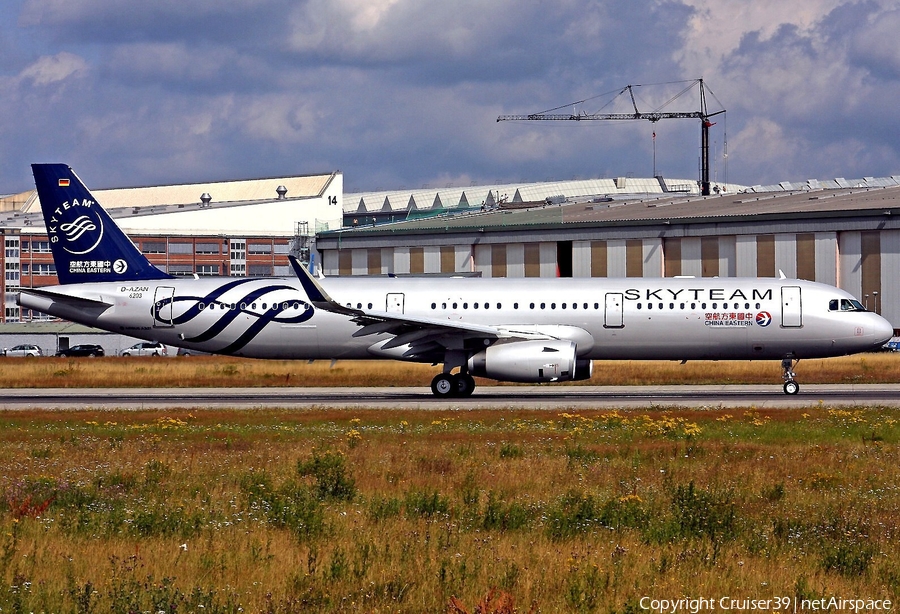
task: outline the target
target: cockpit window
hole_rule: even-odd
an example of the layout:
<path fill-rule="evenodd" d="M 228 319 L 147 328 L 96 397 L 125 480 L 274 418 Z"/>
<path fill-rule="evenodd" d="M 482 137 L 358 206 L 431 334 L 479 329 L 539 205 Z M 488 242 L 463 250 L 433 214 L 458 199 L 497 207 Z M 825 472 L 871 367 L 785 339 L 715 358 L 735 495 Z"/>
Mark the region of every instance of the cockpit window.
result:
<path fill-rule="evenodd" d="M 829 311 L 849 311 L 853 312 L 858 311 L 866 311 L 865 307 L 857 300 L 853 299 L 832 299 L 829 303 Z"/>

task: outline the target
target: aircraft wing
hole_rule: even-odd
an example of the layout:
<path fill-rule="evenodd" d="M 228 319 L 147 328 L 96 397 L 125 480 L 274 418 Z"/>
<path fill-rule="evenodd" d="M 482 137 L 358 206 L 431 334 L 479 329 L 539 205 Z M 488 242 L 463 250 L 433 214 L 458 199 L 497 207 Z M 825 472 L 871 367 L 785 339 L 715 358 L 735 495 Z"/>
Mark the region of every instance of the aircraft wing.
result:
<path fill-rule="evenodd" d="M 509 339 L 547 339 L 552 337 L 539 331 L 516 327 L 515 329 L 433 318 L 418 317 L 397 313 L 356 309 L 341 305 L 331 297 L 296 258 L 289 256 L 290 261 L 299 280 L 313 305 L 322 310 L 349 316 L 361 327 L 353 336 L 358 337 L 374 334 L 392 334 L 394 338 L 381 345 L 381 350 L 388 350 L 409 344 L 420 349 L 412 353 L 419 354 L 428 346 L 444 345 L 441 341 L 450 338 L 462 341 L 469 339 L 484 339 L 488 340 Z"/>

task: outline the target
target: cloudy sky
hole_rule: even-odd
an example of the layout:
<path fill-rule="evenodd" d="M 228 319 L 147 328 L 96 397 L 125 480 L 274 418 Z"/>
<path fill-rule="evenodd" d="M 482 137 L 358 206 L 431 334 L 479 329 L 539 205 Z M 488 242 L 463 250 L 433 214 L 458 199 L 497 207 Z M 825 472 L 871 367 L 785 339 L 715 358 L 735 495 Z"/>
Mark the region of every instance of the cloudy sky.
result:
<path fill-rule="evenodd" d="M 653 174 L 652 132 L 656 131 L 656 171 L 668 177 L 698 178 L 699 132 L 698 120 L 650 122 L 495 122 L 499 114 L 536 112 L 588 99 L 563 111 L 612 111 L 623 100 L 601 95 L 635 83 L 641 110 L 654 110 L 689 84 L 676 82 L 703 77 L 711 92 L 709 110 L 728 109 L 712 129 L 712 179 L 748 185 L 814 178 L 881 176 L 900 173 L 900 12 L 896 0 L 647 0 L 148 0 L 4 0 L 0 29 L 0 194 L 29 190 L 31 162 L 67 162 L 94 188 L 343 171 L 346 191 Z M 672 102 L 663 110 L 690 111 L 698 107 L 692 93 Z"/>

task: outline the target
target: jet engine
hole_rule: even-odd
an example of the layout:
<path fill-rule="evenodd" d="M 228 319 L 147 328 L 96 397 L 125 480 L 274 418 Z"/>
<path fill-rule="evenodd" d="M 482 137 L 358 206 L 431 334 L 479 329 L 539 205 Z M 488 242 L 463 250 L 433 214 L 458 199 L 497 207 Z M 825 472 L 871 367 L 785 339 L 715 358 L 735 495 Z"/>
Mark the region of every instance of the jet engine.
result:
<path fill-rule="evenodd" d="M 576 358 L 576 343 L 568 340 L 536 340 L 496 344 L 472 356 L 468 361 L 468 372 L 472 375 L 505 381 L 532 383 L 590 379 L 592 372 L 592 360 Z"/>

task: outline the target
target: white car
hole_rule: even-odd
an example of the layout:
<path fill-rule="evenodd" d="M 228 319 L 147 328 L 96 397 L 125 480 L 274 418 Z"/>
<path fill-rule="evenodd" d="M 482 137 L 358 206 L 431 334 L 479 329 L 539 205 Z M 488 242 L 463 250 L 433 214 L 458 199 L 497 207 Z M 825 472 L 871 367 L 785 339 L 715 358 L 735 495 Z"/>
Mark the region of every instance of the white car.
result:
<path fill-rule="evenodd" d="M 21 344 L 9 349 L 4 349 L 3 354 L 9 357 L 31 357 L 42 356 L 43 352 L 39 346 L 32 344 Z"/>
<path fill-rule="evenodd" d="M 158 342 L 141 342 L 123 350 L 122 349 L 121 356 L 165 356 L 169 353 L 165 345 Z"/>

